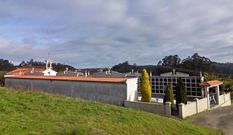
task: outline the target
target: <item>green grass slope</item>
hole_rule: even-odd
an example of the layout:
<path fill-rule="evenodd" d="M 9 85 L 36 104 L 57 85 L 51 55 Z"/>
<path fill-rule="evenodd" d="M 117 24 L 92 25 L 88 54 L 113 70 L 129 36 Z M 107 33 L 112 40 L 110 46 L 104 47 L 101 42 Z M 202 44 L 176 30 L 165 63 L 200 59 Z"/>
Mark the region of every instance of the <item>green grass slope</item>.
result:
<path fill-rule="evenodd" d="M 108 134 L 117 135 L 148 135 L 152 134 L 157 135 L 183 135 L 211 135 L 220 134 L 220 132 L 191 124 L 185 121 L 179 121 L 147 113 L 121 107 L 109 105 L 78 99 L 74 99 L 66 97 L 56 96 L 48 94 L 22 91 L 11 90 L 6 88 L 0 88 L 0 134 L 8 135 L 19 135 L 23 134 L 30 135 L 73 135 L 77 134 L 110 135 Z"/>

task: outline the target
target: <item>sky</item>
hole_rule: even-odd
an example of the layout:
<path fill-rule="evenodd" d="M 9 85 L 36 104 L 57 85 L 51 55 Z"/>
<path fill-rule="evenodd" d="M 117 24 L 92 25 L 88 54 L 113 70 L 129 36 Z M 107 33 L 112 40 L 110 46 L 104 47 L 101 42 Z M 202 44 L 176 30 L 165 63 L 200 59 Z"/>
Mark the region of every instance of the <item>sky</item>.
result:
<path fill-rule="evenodd" d="M 32 58 L 35 60 L 44 61 L 49 55 L 55 62 L 59 62 L 72 65 L 78 68 L 99 67 L 109 67 L 127 60 L 132 64 L 137 63 L 138 65 L 155 64 L 166 55 L 172 55 L 177 54 L 182 58 L 189 56 L 196 52 L 218 62 L 233 62 L 233 0 L 0 0 L 0 58 L 8 59 L 17 64 L 24 60 L 28 60 Z"/>

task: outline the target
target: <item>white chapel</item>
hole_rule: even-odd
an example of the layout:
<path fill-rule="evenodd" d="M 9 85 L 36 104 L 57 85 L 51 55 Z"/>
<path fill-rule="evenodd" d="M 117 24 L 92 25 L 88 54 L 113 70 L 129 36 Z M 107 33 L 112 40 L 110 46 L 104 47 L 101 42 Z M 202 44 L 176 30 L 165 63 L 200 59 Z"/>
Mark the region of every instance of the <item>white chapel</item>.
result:
<path fill-rule="evenodd" d="M 49 57 L 47 61 L 46 59 L 46 69 L 47 70 L 43 71 L 44 76 L 56 76 L 57 74 L 57 72 L 53 70 L 52 69 L 52 61 Z"/>

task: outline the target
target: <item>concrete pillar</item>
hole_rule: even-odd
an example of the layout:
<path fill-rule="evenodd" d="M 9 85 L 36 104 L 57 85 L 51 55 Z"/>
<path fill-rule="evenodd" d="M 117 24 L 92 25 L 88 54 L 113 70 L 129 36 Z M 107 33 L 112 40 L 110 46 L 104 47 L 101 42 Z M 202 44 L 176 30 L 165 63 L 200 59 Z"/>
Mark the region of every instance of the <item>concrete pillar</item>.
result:
<path fill-rule="evenodd" d="M 220 104 L 219 99 L 220 94 L 219 87 L 219 86 L 216 86 L 215 90 L 216 88 L 216 96 L 217 94 L 216 98 L 218 99 L 216 99 L 217 101 L 218 106 Z"/>
<path fill-rule="evenodd" d="M 180 118 L 184 118 L 185 115 L 183 114 L 185 113 L 184 110 L 184 104 L 182 103 L 181 102 L 178 106 L 179 112 L 179 116 Z"/>
<path fill-rule="evenodd" d="M 171 116 L 171 102 L 166 102 L 165 105 L 165 115 L 170 116 Z"/>
<path fill-rule="evenodd" d="M 210 108 L 210 100 L 209 91 L 209 87 L 204 88 L 206 89 L 207 101 L 207 105 L 209 111 Z"/>
<path fill-rule="evenodd" d="M 194 100 L 196 103 L 196 113 L 199 113 L 198 106 L 198 100 L 200 99 L 196 98 Z"/>

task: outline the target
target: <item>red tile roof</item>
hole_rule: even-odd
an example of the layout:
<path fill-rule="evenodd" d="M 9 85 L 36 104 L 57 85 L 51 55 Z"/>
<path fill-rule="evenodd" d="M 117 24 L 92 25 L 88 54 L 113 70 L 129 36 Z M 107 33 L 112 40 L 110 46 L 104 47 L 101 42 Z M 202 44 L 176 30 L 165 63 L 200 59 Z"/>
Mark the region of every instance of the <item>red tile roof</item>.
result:
<path fill-rule="evenodd" d="M 127 81 L 127 78 L 105 78 L 89 77 L 71 77 L 55 76 L 31 76 L 21 75 L 18 75 L 14 76 L 7 76 L 4 78 L 11 78 L 20 79 L 24 79 L 41 80 L 50 80 L 67 81 L 76 81 L 93 82 L 101 82 L 118 83 L 123 83 Z"/>
<path fill-rule="evenodd" d="M 211 81 L 203 82 L 199 84 L 200 86 L 207 87 L 212 86 L 221 85 L 224 83 L 221 81 L 217 80 L 213 80 Z"/>

